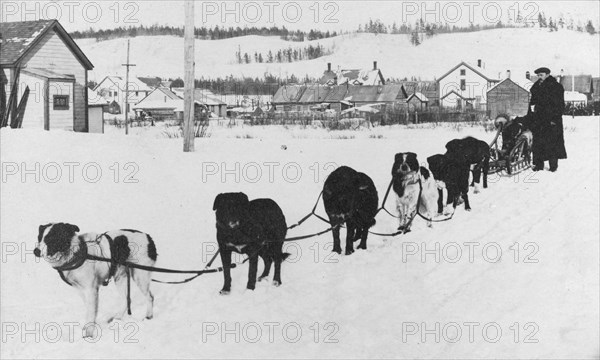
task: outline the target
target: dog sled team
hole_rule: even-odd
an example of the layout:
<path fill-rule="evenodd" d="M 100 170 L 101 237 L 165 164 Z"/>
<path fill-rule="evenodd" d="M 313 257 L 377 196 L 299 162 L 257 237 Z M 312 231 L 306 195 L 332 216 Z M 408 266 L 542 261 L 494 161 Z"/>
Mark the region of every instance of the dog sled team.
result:
<path fill-rule="evenodd" d="M 561 120 L 546 109 L 557 101 L 548 101 L 547 96 L 532 88 L 532 104 L 527 116 L 497 123 L 499 130 L 497 136 L 502 135 L 502 145 L 492 144 L 493 150 L 486 142 L 470 137 L 452 140 L 446 144 L 446 153 L 427 157 L 428 168 L 421 166 L 416 154 L 412 152 L 403 152 L 395 155 L 391 171 L 392 178 L 391 185 L 395 199 L 400 233 L 407 233 L 417 215 L 423 217 L 430 228 L 436 214 L 453 214 L 462 199 L 465 210 L 471 210 L 468 194 L 471 185 L 477 194 L 482 176 L 483 187 L 487 189 L 487 178 L 491 165 L 496 172 L 502 163 L 511 174 L 511 157 L 518 143 L 520 160 L 529 165 L 533 148 L 534 172 L 543 169 L 544 160 L 550 160 L 550 171 L 556 171 L 558 159 L 566 158 Z M 33 254 L 48 261 L 66 283 L 78 289 L 84 299 L 87 323 L 96 323 L 99 289 L 112 278 L 123 299 L 122 305 L 109 320 L 122 318 L 129 305 L 129 284 L 132 278 L 146 299 L 146 319 L 153 318 L 153 296 L 150 290 L 151 277 L 157 257 L 156 245 L 150 235 L 136 230 L 124 229 L 100 234 L 80 233 L 78 226 L 64 223 L 52 223 L 39 226 L 38 242 Z M 220 294 L 227 295 L 231 288 L 231 252 L 246 254 L 249 264 L 247 289 L 254 290 L 256 282 L 268 278 L 274 264 L 273 286 L 281 286 L 281 265 L 288 255 L 282 251 L 288 228 L 285 216 L 276 202 L 270 199 L 249 200 L 244 193 L 226 193 L 217 195 L 212 206 L 216 216 L 217 239 L 224 280 Z M 368 235 L 380 208 L 378 193 L 370 176 L 343 165 L 331 173 L 325 181 L 322 193 L 323 201 L 333 236 L 333 251 L 341 254 L 340 227 L 346 225 L 345 255 L 354 253 L 354 243 L 360 240 L 357 249 L 366 249 Z M 552 77 L 545 76 L 537 86 L 552 87 Z M 265 264 L 262 274 L 257 278 L 259 256 Z M 87 327 L 84 336 L 94 336 L 94 327 Z M 548 75 L 548 68 L 539 68 L 536 73 Z M 90 256 L 108 262 L 90 261 Z M 527 128 L 531 128 L 534 133 L 532 146 L 532 137 Z M 552 148 L 552 140 L 556 143 L 557 150 Z M 444 193 L 447 197 L 444 205 Z"/>

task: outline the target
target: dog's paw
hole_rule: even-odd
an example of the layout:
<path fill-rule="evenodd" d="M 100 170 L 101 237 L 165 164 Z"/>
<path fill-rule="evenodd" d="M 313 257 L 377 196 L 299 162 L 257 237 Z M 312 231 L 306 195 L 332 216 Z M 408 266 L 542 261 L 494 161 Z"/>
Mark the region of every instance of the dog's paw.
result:
<path fill-rule="evenodd" d="M 228 295 L 230 294 L 230 290 L 220 290 L 219 294 L 222 295 Z"/>
<path fill-rule="evenodd" d="M 361 249 L 366 250 L 367 248 L 367 246 L 366 245 L 362 245 L 362 244 L 358 246 L 357 249 Z"/>
<path fill-rule="evenodd" d="M 272 285 L 276 287 L 282 286 L 281 285 L 281 281 L 273 280 Z"/>
<path fill-rule="evenodd" d="M 263 280 L 267 279 L 268 276 L 261 276 L 256 280 L 259 282 L 263 281 Z"/>
<path fill-rule="evenodd" d="M 333 252 L 340 254 L 341 254 L 342 251 L 341 248 L 338 248 L 334 247 L 332 251 Z"/>
<path fill-rule="evenodd" d="M 465 207 L 465 210 L 470 212 L 472 209 L 469 207 Z"/>
<path fill-rule="evenodd" d="M 149 320 L 153 319 L 153 315 L 152 314 L 150 315 L 146 315 L 145 319 Z"/>
<path fill-rule="evenodd" d="M 354 251 L 353 249 L 346 249 L 345 254 L 346 255 L 350 255 L 355 252 Z"/>
<path fill-rule="evenodd" d="M 251 290 L 253 291 L 255 290 L 255 286 L 253 285 L 247 285 L 247 290 Z"/>

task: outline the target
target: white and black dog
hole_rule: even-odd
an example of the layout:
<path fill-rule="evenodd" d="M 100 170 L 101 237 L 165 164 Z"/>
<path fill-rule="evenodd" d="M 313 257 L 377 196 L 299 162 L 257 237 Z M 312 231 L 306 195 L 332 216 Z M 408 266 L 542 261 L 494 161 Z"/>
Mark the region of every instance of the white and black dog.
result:
<path fill-rule="evenodd" d="M 396 154 L 394 163 L 392 168 L 393 190 L 397 197 L 396 202 L 399 215 L 400 216 L 398 229 L 406 232 L 410 231 L 411 220 L 416 216 L 417 211 L 423 216 L 428 219 L 428 227 L 432 226 L 431 220 L 437 210 L 438 192 L 435 180 L 431 173 L 425 168 L 420 166 L 415 153 L 409 152 Z M 419 208 L 417 209 L 417 204 L 419 204 Z"/>
<path fill-rule="evenodd" d="M 101 234 L 90 233 L 78 234 L 80 229 L 75 225 L 64 223 L 51 223 L 46 225 L 40 225 L 37 245 L 34 251 L 35 256 L 44 258 L 57 271 L 65 282 L 78 289 L 86 305 L 86 337 L 93 337 L 95 326 L 87 326 L 93 323 L 97 323 L 98 299 L 100 285 L 107 285 L 110 278 L 114 277 L 115 283 L 122 297 L 122 306 L 109 321 L 123 317 L 127 308 L 127 268 L 122 265 L 125 261 L 146 266 L 154 266 L 157 256 L 156 247 L 153 240 L 148 234 L 134 230 L 119 230 L 111 231 Z M 146 318 L 150 320 L 153 316 L 153 296 L 149 288 L 151 280 L 151 272 L 130 268 L 130 275 L 146 298 L 147 302 Z M 92 260 L 87 259 L 88 254 L 113 260 L 117 263 L 111 263 Z"/>

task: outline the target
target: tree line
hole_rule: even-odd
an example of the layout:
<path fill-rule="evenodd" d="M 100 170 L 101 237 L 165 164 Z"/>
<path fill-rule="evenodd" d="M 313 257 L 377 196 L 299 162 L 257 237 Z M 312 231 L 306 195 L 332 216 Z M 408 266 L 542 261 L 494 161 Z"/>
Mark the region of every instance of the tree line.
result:
<path fill-rule="evenodd" d="M 500 28 L 532 27 L 537 25 L 541 28 L 547 28 L 551 31 L 557 31 L 564 28 L 571 30 L 595 34 L 596 30 L 590 19 L 584 27 L 581 21 L 575 22 L 572 18 L 566 19 L 562 17 L 553 19 L 552 17 L 547 18 L 543 12 L 538 13 L 537 20 L 526 21 L 519 11 L 514 19 L 510 13 L 506 22 L 499 21 L 495 24 L 489 24 L 483 25 L 470 23 L 468 26 L 451 26 L 447 23 L 430 23 L 423 20 L 422 18 L 416 21 L 415 24 L 403 23 L 399 25 L 395 22 L 390 26 L 378 19 L 375 20 L 371 19 L 363 25 L 359 24 L 357 32 L 362 33 L 387 34 L 404 34 L 409 35 L 410 43 L 417 46 L 427 39 L 438 34 L 451 33 L 472 32 Z"/>
<path fill-rule="evenodd" d="M 276 51 L 269 50 L 266 54 L 259 52 L 250 53 L 245 52 L 242 54 L 241 48 L 239 45 L 235 55 L 237 64 L 247 64 L 252 62 L 257 63 L 289 63 L 298 61 L 315 59 L 323 56 L 332 54 L 334 52 L 330 49 L 326 49 L 321 44 L 316 44 L 315 46 L 311 45 L 301 48 L 295 48 L 289 47 L 286 49 L 280 49 Z"/>
<path fill-rule="evenodd" d="M 289 30 L 284 26 L 280 28 L 279 26 L 265 27 L 220 27 L 217 25 L 214 27 L 203 27 L 195 28 L 195 35 L 197 39 L 208 40 L 218 40 L 250 35 L 271 36 L 278 36 L 282 39 L 288 41 L 296 41 L 315 40 L 338 36 L 337 32 L 314 30 L 307 31 L 295 30 L 297 31 Z M 162 35 L 184 37 L 184 28 L 156 24 L 151 26 L 137 25 L 139 26 L 119 27 L 112 29 L 98 29 L 90 28 L 86 30 L 72 32 L 71 36 L 76 39 L 89 38 L 94 38 L 98 40 L 106 40 L 125 37 L 148 36 L 157 36 Z"/>

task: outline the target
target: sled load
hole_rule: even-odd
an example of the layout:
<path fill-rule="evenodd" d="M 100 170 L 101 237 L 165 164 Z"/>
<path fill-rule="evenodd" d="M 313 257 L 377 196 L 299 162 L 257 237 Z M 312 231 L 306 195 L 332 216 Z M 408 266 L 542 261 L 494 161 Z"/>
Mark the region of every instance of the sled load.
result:
<path fill-rule="evenodd" d="M 490 144 L 490 164 L 489 173 L 491 174 L 503 171 L 510 175 L 518 173 L 531 167 L 531 160 L 532 136 L 531 132 L 520 124 L 514 121 L 507 115 L 499 115 L 494 121 L 497 131 L 493 141 Z"/>

